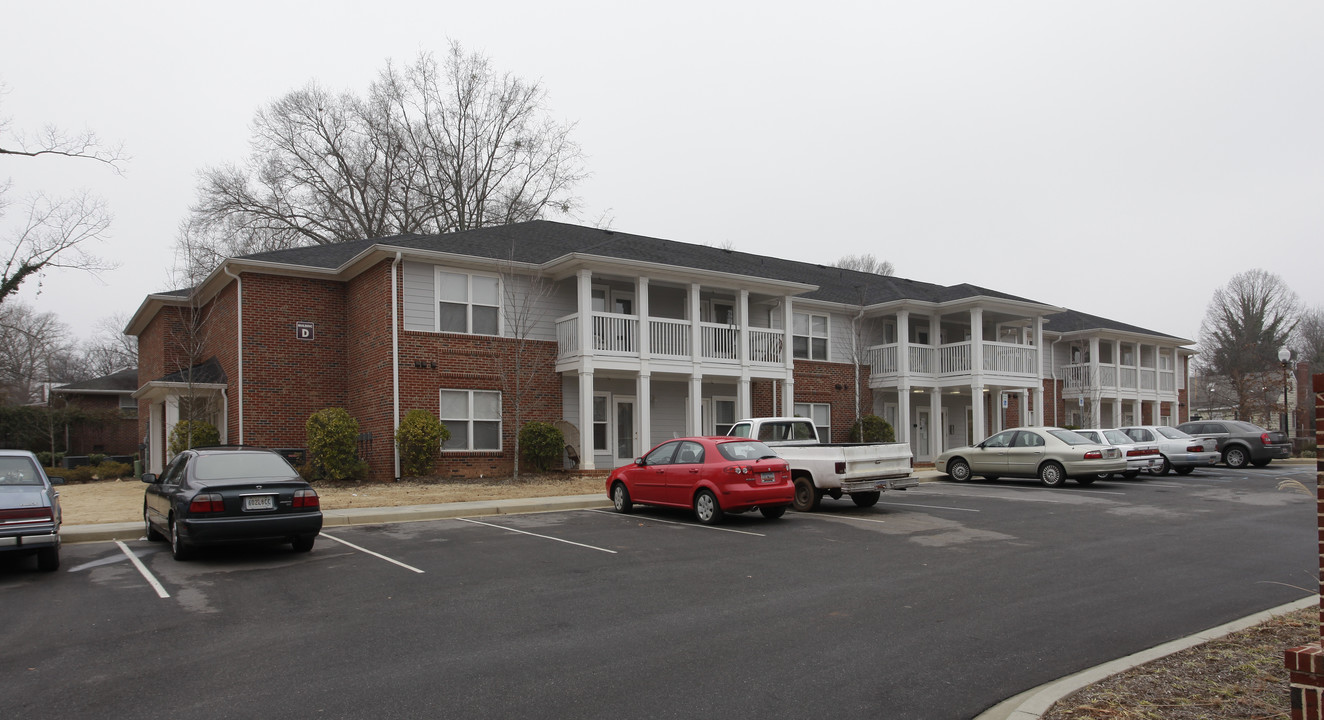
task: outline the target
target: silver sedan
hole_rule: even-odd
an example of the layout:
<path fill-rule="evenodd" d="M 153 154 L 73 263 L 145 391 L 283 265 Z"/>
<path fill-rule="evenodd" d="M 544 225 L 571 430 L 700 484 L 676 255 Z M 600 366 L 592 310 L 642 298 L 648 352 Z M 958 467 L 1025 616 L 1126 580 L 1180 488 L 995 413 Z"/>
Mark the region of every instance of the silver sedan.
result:
<path fill-rule="evenodd" d="M 1094 443 L 1075 432 L 1053 427 L 1011 429 L 997 433 L 977 445 L 949 450 L 939 455 L 935 462 L 936 469 L 947 474 L 953 481 L 964 482 L 976 475 L 992 480 L 1002 477 L 1038 478 L 1046 487 L 1060 487 L 1069 476 L 1082 485 L 1088 485 L 1101 475 L 1127 471 L 1127 461 L 1118 448 Z"/>

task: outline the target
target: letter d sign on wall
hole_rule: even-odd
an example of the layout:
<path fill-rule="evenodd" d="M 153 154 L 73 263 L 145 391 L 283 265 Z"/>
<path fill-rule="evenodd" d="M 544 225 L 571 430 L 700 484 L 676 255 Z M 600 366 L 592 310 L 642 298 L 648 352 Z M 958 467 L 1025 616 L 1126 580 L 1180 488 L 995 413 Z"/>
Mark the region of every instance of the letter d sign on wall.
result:
<path fill-rule="evenodd" d="M 314 323 L 310 322 L 300 321 L 297 322 L 295 327 L 296 331 L 296 338 L 302 340 L 314 340 Z"/>

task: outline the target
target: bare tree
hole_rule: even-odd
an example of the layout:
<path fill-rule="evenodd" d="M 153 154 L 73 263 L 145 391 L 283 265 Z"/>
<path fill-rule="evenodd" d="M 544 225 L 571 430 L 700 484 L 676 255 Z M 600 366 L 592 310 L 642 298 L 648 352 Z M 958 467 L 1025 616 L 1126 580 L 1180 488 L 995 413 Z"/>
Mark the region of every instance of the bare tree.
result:
<path fill-rule="evenodd" d="M 1324 373 L 1324 308 L 1314 308 L 1303 312 L 1297 327 L 1297 351 L 1296 358 L 1309 364 L 1311 374 Z"/>
<path fill-rule="evenodd" d="M 138 359 L 138 342 L 135 336 L 124 334 L 123 329 L 128 323 L 128 316 L 124 313 L 119 313 L 101 319 L 95 324 L 96 334 L 84 344 L 83 353 L 87 368 L 97 376 L 105 376 L 127 368 L 137 367 Z"/>
<path fill-rule="evenodd" d="M 105 237 L 111 218 L 104 201 L 85 193 L 67 198 L 52 198 L 38 192 L 23 201 L 24 217 L 17 230 L 5 232 L 0 244 L 4 259 L 3 272 L 0 276 L 0 303 L 11 297 L 28 277 L 53 268 L 77 269 L 95 273 L 114 266 L 87 252 L 86 246 Z M 87 159 L 107 165 L 117 173 L 125 157 L 120 147 L 108 147 L 102 144 L 94 133 L 69 134 L 51 125 L 36 134 L 10 136 L 8 119 L 0 118 L 0 156 L 38 158 L 46 156 Z M 0 218 L 14 204 L 8 195 L 13 183 L 5 181 L 0 184 Z"/>
<path fill-rule="evenodd" d="M 421 54 L 412 64 L 400 69 L 388 63 L 364 96 L 331 93 L 315 83 L 288 94 L 257 113 L 253 123 L 252 151 L 247 163 L 203 170 L 198 198 L 181 239 L 213 247 L 212 253 L 192 253 L 198 262 L 214 262 L 214 258 L 312 244 L 324 244 L 407 233 L 443 233 L 534 219 L 548 212 L 570 213 L 578 204 L 570 192 L 584 176 L 581 149 L 569 138 L 572 127 L 549 118 L 543 86 L 495 71 L 487 59 L 454 43 L 440 65 L 431 54 Z"/>
<path fill-rule="evenodd" d="M 43 401 L 42 384 L 54 382 L 68 382 L 80 378 L 70 377 L 58 367 L 65 363 L 71 346 L 68 329 L 53 313 L 39 313 L 24 303 L 12 302 L 0 306 L 0 373 L 0 401 L 4 404 L 29 404 Z"/>
<path fill-rule="evenodd" d="M 1231 402 L 1239 419 L 1250 417 L 1263 404 L 1264 388 L 1276 384 L 1266 379 L 1278 372 L 1277 352 L 1293 337 L 1300 313 L 1297 296 L 1278 276 L 1258 268 L 1235 275 L 1226 286 L 1217 290 L 1207 308 L 1200 332 L 1201 360 L 1208 372 L 1226 378 Z"/>
<path fill-rule="evenodd" d="M 880 260 L 870 253 L 855 255 L 847 255 L 832 263 L 834 267 L 859 271 L 885 276 L 894 276 L 895 268 L 891 262 Z"/>
<path fill-rule="evenodd" d="M 534 336 L 535 329 L 548 324 L 548 301 L 554 289 L 552 283 L 542 276 L 519 273 L 513 260 L 504 263 L 500 278 L 503 295 L 502 310 L 505 340 L 499 347 L 498 364 L 504 364 L 510 371 L 500 373 L 503 393 L 512 409 L 515 431 L 513 478 L 519 480 L 521 449 L 519 436 L 531 401 L 531 392 L 541 378 L 546 378 L 553 370 L 552 364 L 539 350 L 545 343 Z"/>

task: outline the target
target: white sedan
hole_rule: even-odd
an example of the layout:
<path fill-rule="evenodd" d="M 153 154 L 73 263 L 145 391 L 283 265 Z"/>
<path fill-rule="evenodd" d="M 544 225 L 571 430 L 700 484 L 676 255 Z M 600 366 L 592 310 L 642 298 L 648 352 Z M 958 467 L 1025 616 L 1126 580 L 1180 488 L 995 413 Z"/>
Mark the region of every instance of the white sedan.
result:
<path fill-rule="evenodd" d="M 995 434 L 977 445 L 949 450 L 939 455 L 935 462 L 935 468 L 957 482 L 964 482 L 976 475 L 992 480 L 1003 476 L 1037 478 L 1047 487 L 1060 487 L 1069 476 L 1082 485 L 1089 485 L 1102 474 L 1121 473 L 1127 471 L 1127 461 L 1118 448 L 1094 443 L 1075 432 L 1056 427 L 1037 427 L 1008 430 Z"/>
<path fill-rule="evenodd" d="M 1073 431 L 1096 443 L 1116 446 L 1121 450 L 1127 461 L 1127 469 L 1122 474 L 1123 478 L 1134 479 L 1142 470 L 1158 474 L 1165 462 L 1157 443 L 1140 443 L 1118 429 L 1081 429 Z M 1102 476 L 1098 479 L 1107 479 L 1107 476 Z"/>

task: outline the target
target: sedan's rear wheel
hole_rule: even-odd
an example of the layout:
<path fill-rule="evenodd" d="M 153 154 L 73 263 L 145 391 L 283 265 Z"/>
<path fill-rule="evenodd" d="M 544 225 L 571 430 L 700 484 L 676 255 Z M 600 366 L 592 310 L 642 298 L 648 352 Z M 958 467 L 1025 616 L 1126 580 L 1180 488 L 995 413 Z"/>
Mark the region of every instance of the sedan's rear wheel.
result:
<path fill-rule="evenodd" d="M 1165 456 L 1162 459 L 1162 463 L 1158 469 L 1150 469 L 1151 474 L 1162 476 L 1167 475 L 1170 470 L 1173 467 Z"/>
<path fill-rule="evenodd" d="M 1271 459 L 1265 458 L 1266 459 L 1252 460 L 1250 464 L 1255 467 L 1264 467 L 1270 464 Z"/>
<path fill-rule="evenodd" d="M 779 506 L 764 507 L 760 507 L 760 513 L 767 519 L 772 520 L 780 518 L 785 514 L 787 507 L 786 505 L 777 505 Z"/>
<path fill-rule="evenodd" d="M 953 481 L 960 482 L 964 482 L 969 480 L 971 476 L 971 469 L 968 463 L 961 459 L 954 459 L 947 464 L 947 474 Z"/>
<path fill-rule="evenodd" d="M 874 506 L 879 500 L 881 495 L 881 491 L 870 491 L 872 492 L 854 493 L 850 495 L 851 499 L 857 507 L 866 508 Z"/>
<path fill-rule="evenodd" d="M 178 531 L 177 524 L 172 517 L 169 523 L 169 538 L 171 545 L 172 557 L 177 561 L 183 561 L 189 559 L 192 554 L 192 547 L 184 542 Z"/>
<path fill-rule="evenodd" d="M 1173 466 L 1174 472 L 1179 475 L 1188 475 L 1192 473 L 1195 467 L 1190 465 L 1184 466 Z"/>
<path fill-rule="evenodd" d="M 616 512 L 623 513 L 631 513 L 633 504 L 628 491 L 623 482 L 618 481 L 613 485 L 612 492 L 612 496 L 613 506 Z"/>
<path fill-rule="evenodd" d="M 316 534 L 309 534 L 296 537 L 292 541 L 292 547 L 295 552 L 308 552 L 312 550 L 317 536 Z"/>
<path fill-rule="evenodd" d="M 1039 478 L 1042 484 L 1051 488 L 1056 488 L 1062 486 L 1066 479 L 1064 469 L 1058 463 L 1049 461 L 1041 466 L 1039 472 Z"/>
<path fill-rule="evenodd" d="M 796 511 L 809 512 L 815 510 L 819 505 L 822 495 L 815 486 L 812 480 L 805 476 L 797 476 L 794 481 L 794 493 L 793 506 Z"/>
<path fill-rule="evenodd" d="M 1082 476 L 1075 478 L 1078 485 L 1087 486 L 1092 484 L 1096 481 L 1096 476 Z M 1101 476 L 1097 479 L 1102 479 L 1106 480 L 1108 478 L 1108 474 L 1098 474 Z"/>
<path fill-rule="evenodd" d="M 1126 479 L 1135 479 L 1139 474 L 1139 470 L 1129 470 L 1122 473 L 1122 477 Z"/>
<path fill-rule="evenodd" d="M 1243 448 L 1239 447 L 1230 447 L 1224 451 L 1223 460 L 1229 468 L 1238 469 L 1244 468 L 1248 464 L 1249 456 Z"/>
<path fill-rule="evenodd" d="M 37 566 L 40 571 L 51 572 L 58 570 L 60 565 L 59 550 L 58 546 L 41 548 L 37 553 Z"/>
<path fill-rule="evenodd" d="M 1091 481 L 1091 483 L 1094 479 L 1101 480 L 1105 481 L 1111 478 L 1112 473 L 1097 473 Z"/>
<path fill-rule="evenodd" d="M 696 518 L 704 525 L 714 525 L 720 523 L 724 514 L 715 496 L 711 491 L 704 489 L 697 494 L 694 501 L 694 510 Z"/>

